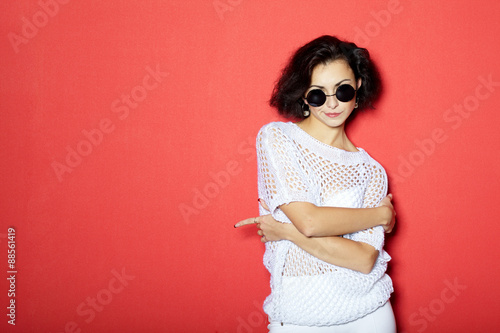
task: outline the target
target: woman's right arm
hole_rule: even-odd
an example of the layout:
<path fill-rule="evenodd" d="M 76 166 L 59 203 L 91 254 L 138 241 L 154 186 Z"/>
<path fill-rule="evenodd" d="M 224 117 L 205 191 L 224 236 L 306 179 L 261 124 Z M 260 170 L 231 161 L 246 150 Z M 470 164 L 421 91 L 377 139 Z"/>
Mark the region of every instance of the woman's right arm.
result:
<path fill-rule="evenodd" d="M 391 202 L 393 195 L 388 195 L 381 203 L 379 207 L 369 208 L 351 208 L 329 207 L 319 207 L 311 203 L 305 202 L 293 202 L 279 207 L 283 212 L 301 233 L 308 237 L 333 236 L 348 234 L 378 226 L 382 226 L 386 232 L 391 232 L 395 222 L 395 212 Z"/>
<path fill-rule="evenodd" d="M 392 198 L 392 194 L 388 194 L 380 203 L 378 207 L 370 208 L 351 208 L 329 207 L 319 207 L 307 202 L 293 202 L 289 204 L 280 206 L 280 208 L 294 225 L 297 230 L 307 237 L 339 236 L 371 228 L 378 226 L 382 226 L 387 233 L 391 232 L 394 226 L 396 213 L 391 202 Z M 235 224 L 235 228 L 250 224 L 261 223 L 268 220 L 271 222 L 276 221 L 271 214 L 257 217 L 245 219 Z M 267 211 L 268 208 L 265 202 L 261 202 Z"/>

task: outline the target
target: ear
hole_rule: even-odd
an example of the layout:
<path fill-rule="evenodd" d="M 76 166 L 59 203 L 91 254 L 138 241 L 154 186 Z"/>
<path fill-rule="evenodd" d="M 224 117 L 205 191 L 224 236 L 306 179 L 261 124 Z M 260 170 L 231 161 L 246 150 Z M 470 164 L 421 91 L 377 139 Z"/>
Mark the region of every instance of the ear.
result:
<path fill-rule="evenodd" d="M 357 81 L 357 88 L 358 90 L 361 86 L 362 84 L 362 80 L 360 77 Z"/>

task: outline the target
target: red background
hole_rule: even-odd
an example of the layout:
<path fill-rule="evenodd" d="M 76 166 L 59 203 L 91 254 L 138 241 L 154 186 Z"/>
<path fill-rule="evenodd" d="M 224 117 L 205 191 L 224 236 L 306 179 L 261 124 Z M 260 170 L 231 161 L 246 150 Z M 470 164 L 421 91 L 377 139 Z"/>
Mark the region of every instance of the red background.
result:
<path fill-rule="evenodd" d="M 267 104 L 275 79 L 293 50 L 321 34 L 334 34 L 368 48 L 382 73 L 386 89 L 375 110 L 360 114 L 347 129 L 354 144 L 364 148 L 386 168 L 398 213 L 398 225 L 386 242 L 395 289 L 392 300 L 400 332 L 493 332 L 499 325 L 498 257 L 499 133 L 500 71 L 499 67 L 500 3 L 496 1 L 308 1 L 289 0 L 269 1 L 224 0 L 184 1 L 73 1 L 26 0 L 0 3 L 1 193 L 0 266 L 7 277 L 7 227 L 16 228 L 16 326 L 7 324 L 8 284 L 4 277 L 0 284 L 1 332 L 266 332 L 265 316 L 260 307 L 269 290 L 268 274 L 262 264 L 263 247 L 253 227 L 235 231 L 233 223 L 258 213 L 254 140 L 260 126 L 280 118 Z M 95 311 L 89 304 L 96 298 Z"/>

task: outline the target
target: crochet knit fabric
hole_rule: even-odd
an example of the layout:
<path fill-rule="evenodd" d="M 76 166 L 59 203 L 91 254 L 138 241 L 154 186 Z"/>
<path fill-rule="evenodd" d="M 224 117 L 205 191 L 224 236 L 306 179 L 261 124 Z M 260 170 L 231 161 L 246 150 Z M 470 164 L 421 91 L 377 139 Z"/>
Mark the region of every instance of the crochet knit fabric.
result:
<path fill-rule="evenodd" d="M 346 207 L 351 208 L 376 207 L 387 194 L 387 177 L 383 167 L 360 148 L 355 152 L 345 151 L 320 142 L 292 123 L 275 122 L 265 125 L 257 135 L 258 181 L 259 196 L 267 203 L 275 219 L 284 223 L 292 223 L 278 207 L 296 201 L 309 202 L 318 206 Z M 264 311 L 268 314 L 270 321 L 309 326 L 322 326 L 340 324 L 352 321 L 372 312 L 387 302 L 393 290 L 392 281 L 385 273 L 390 256 L 383 250 L 384 240 L 384 230 L 380 226 L 342 236 L 345 238 L 370 244 L 379 251 L 379 256 L 371 272 L 366 274 L 327 263 L 311 255 L 289 241 L 267 242 L 264 257 L 264 264 L 271 274 L 271 293 L 264 302 Z M 270 213 L 261 208 L 261 216 Z"/>

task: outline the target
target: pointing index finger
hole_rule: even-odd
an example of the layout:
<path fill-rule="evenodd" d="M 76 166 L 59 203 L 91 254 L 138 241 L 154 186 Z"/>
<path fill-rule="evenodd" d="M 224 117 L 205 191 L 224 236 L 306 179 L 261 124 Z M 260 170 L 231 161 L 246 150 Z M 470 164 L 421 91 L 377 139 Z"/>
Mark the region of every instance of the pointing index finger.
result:
<path fill-rule="evenodd" d="M 236 228 L 247 225 L 251 224 L 255 224 L 258 223 L 257 220 L 257 218 L 249 218 L 244 220 L 243 220 L 235 224 L 234 227 Z"/>

